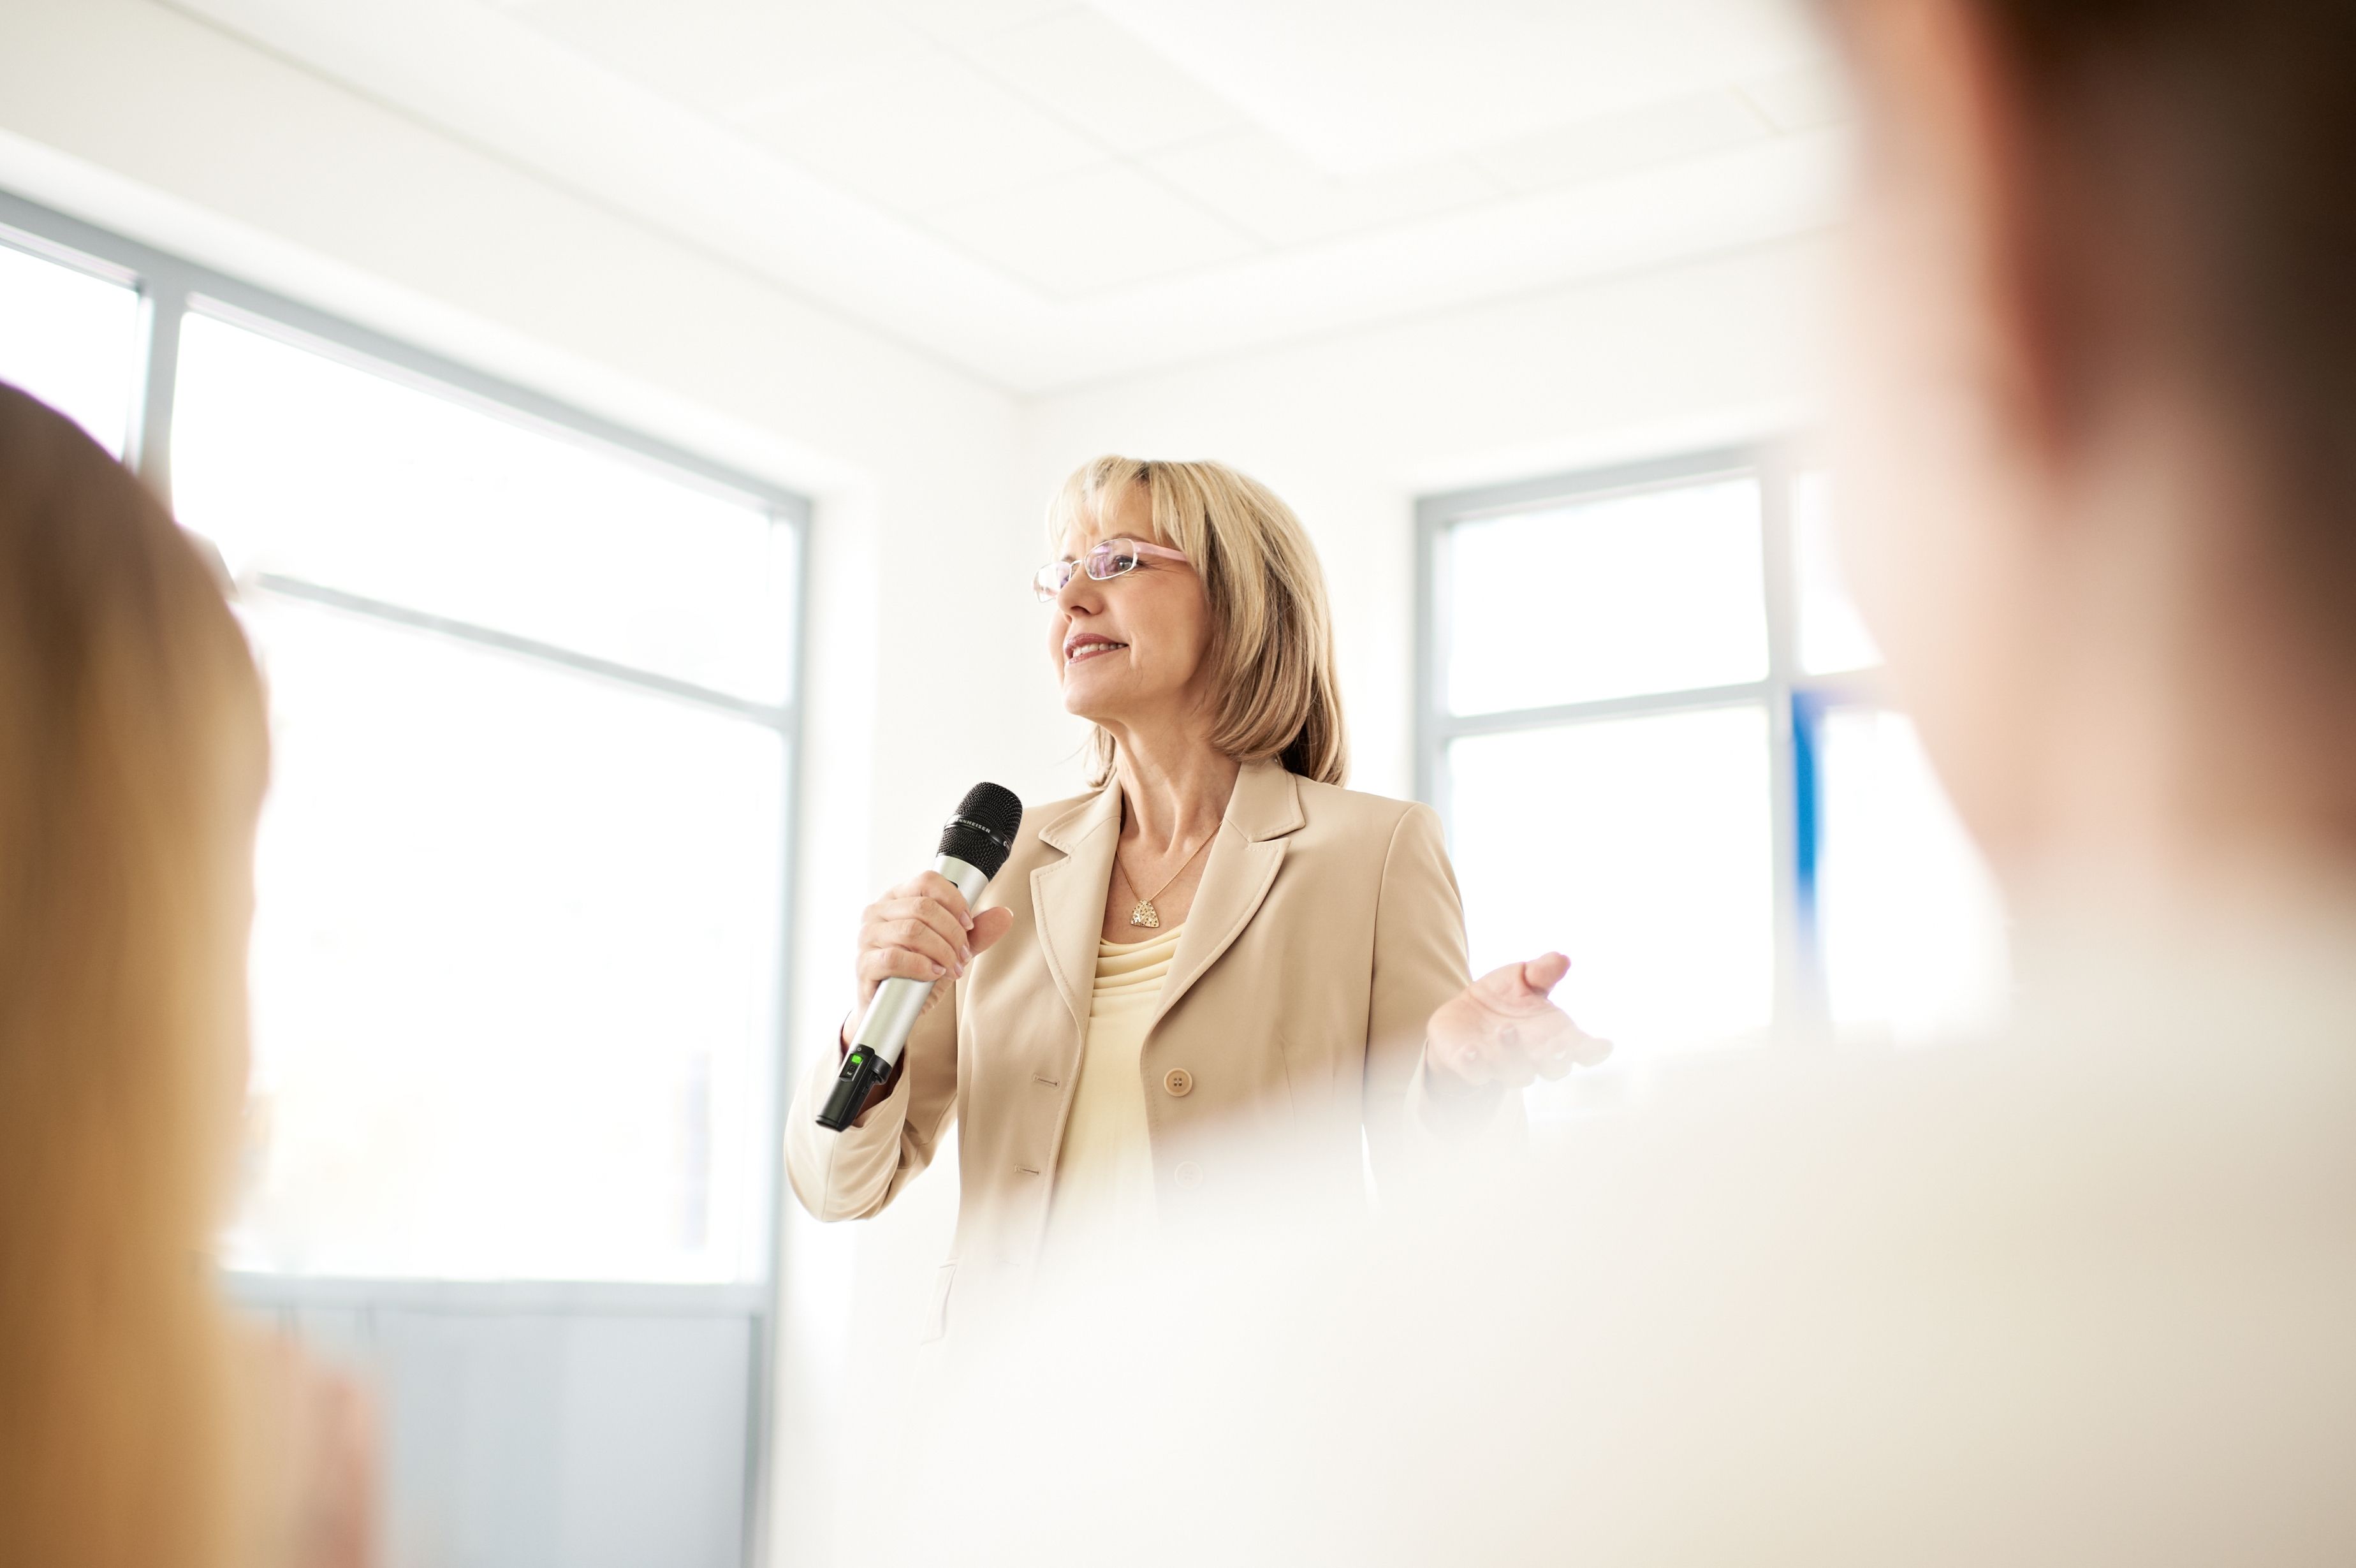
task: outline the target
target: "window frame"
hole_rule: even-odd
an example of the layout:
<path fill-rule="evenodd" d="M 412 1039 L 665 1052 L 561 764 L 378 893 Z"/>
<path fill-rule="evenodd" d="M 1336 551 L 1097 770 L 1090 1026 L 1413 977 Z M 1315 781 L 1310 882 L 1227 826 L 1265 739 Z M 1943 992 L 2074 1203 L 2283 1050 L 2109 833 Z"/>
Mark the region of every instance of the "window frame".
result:
<path fill-rule="evenodd" d="M 0 245 L 138 289 L 140 311 L 131 419 L 123 461 L 169 505 L 171 442 L 182 323 L 193 309 L 546 435 L 621 455 L 761 510 L 789 531 L 795 596 L 783 702 L 771 705 L 530 639 L 294 579 L 262 575 L 249 589 L 508 652 L 719 712 L 772 729 L 784 748 L 778 875 L 779 923 L 773 1029 L 766 1065 L 770 1087 L 759 1148 L 775 1149 L 789 1106 L 798 808 L 802 794 L 804 682 L 809 640 L 811 504 L 805 496 L 516 383 L 1 190 Z M 389 1306 L 493 1315 L 531 1308 L 591 1314 L 744 1316 L 751 1335 L 743 1543 L 747 1563 L 766 1560 L 781 1274 L 782 1162 L 767 1157 L 754 1162 L 765 1179 L 756 1204 L 755 1277 L 725 1283 L 590 1281 L 458 1281 L 222 1273 L 223 1291 L 239 1305 L 293 1328 L 307 1316 Z"/>
<path fill-rule="evenodd" d="M 1453 838 L 1446 752 L 1458 738 L 1698 710 L 1759 706 L 1768 714 L 1772 825 L 1774 989 L 1767 1037 L 1775 1043 L 1826 1036 L 1828 1015 L 1814 897 L 1824 804 L 1816 764 L 1821 724 L 1828 710 L 1849 705 L 1890 706 L 1879 668 L 1811 675 L 1800 662 L 1793 498 L 1797 479 L 1818 467 L 1799 439 L 1714 446 L 1672 456 L 1426 496 L 1416 506 L 1415 795 L 1435 808 Z M 1762 587 L 1768 657 L 1765 677 L 1753 682 L 1476 714 L 1457 714 L 1449 708 L 1449 534 L 1459 524 L 1555 507 L 1572 506 L 1746 477 L 1760 484 Z"/>

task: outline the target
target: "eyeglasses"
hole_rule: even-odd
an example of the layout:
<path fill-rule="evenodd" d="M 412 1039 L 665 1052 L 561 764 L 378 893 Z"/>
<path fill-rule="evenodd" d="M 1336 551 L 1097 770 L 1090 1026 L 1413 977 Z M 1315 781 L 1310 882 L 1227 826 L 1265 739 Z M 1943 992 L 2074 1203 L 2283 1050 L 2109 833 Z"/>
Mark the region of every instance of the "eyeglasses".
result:
<path fill-rule="evenodd" d="M 1080 560 L 1065 559 L 1044 565 L 1034 575 L 1033 587 L 1040 601 L 1054 600 L 1069 582 L 1075 571 L 1084 568 L 1089 579 L 1105 581 L 1135 570 L 1143 559 L 1152 557 L 1185 564 L 1187 557 L 1179 551 L 1123 537 L 1117 537 L 1102 541 L 1090 547 Z"/>

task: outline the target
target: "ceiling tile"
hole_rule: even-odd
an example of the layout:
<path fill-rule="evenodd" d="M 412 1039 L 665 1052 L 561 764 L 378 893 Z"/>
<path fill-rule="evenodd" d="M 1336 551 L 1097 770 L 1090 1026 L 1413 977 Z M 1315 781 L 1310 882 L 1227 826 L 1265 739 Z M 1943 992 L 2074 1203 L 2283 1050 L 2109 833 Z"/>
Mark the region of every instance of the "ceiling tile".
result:
<path fill-rule="evenodd" d="M 1772 134 L 1765 121 L 1736 91 L 1716 91 L 1550 130 L 1471 152 L 1467 156 L 1518 190 L 1534 190 L 1633 173 L 1761 140 Z"/>
<path fill-rule="evenodd" d="M 1108 160 L 1103 148 L 954 59 L 937 52 L 873 86 L 812 96 L 786 109 L 747 115 L 739 122 L 747 134 L 843 189 L 902 212 L 928 212 L 974 198 L 1015 190 Z"/>
<path fill-rule="evenodd" d="M 523 0 L 506 7 L 515 17 L 675 102 L 722 117 L 750 104 L 851 84 L 930 52 L 930 41 L 916 29 L 857 0 Z"/>
<path fill-rule="evenodd" d="M 1078 10 L 975 40 L 964 48 L 967 58 L 1043 108 L 1073 121 L 1115 150 L 1133 154 L 1160 150 L 1242 124 L 1240 113 L 1135 36 L 1092 11 Z"/>
<path fill-rule="evenodd" d="M 1373 175 L 1338 177 L 1325 174 L 1284 142 L 1266 132 L 1249 129 L 1216 136 L 1149 158 L 1147 167 L 1207 207 L 1275 246 L 1289 247 L 1411 221 L 1496 198 L 1505 192 L 1497 180 L 1462 160 L 1440 159 Z"/>
<path fill-rule="evenodd" d="M 946 43 L 967 40 L 1080 8 L 1071 0 L 885 0 L 885 4 L 907 21 Z"/>
<path fill-rule="evenodd" d="M 1198 270 L 1257 254 L 1260 249 L 1248 236 L 1215 220 L 1128 166 L 1109 166 L 1062 177 L 990 201 L 964 203 L 924 219 L 937 233 L 1053 296 L 1068 298 Z"/>
<path fill-rule="evenodd" d="M 1377 324 L 1520 292 L 1551 290 L 1766 241 L 1794 241 L 1759 278 L 1794 281 L 1821 264 L 1819 235 L 1839 211 L 1855 137 L 1839 130 L 1799 131 L 1622 178 L 1475 202 L 1439 219 L 1425 216 L 1496 184 L 1467 165 L 1440 164 L 1409 178 L 1317 183 L 1266 140 L 1227 132 L 1162 155 L 1169 176 L 1225 172 L 1221 198 L 1279 233 L 1371 219 L 1385 226 L 1345 241 L 1220 261 L 1247 242 L 1127 163 L 1052 177 L 1012 197 L 969 196 L 904 221 L 753 145 L 747 135 L 627 80 L 509 10 L 470 0 L 173 0 L 176 7 L 508 164 L 526 188 L 583 192 L 661 254 L 720 260 L 871 330 L 1015 392 L 1037 392 Z M 874 99 L 888 128 L 954 92 L 907 66 L 887 91 L 819 93 L 838 122 Z M 1609 9 L 1649 14 L 1656 0 L 1519 0 L 1534 16 Z M 1704 87 L 1773 81 L 1784 66 L 1749 59 Z M 929 219 L 1001 259 L 991 264 L 922 225 Z M 1052 299 L 1014 279 L 1013 267 L 1074 296 Z M 1503 66 L 1530 67 L 1526 40 L 1494 55 Z M 939 162 L 962 157 L 953 117 Z M 1120 287 L 1104 280 L 1143 274 L 1150 281 Z M 1221 8 L 1226 0 L 1204 0 L 1187 17 Z M 1265 0 L 1271 17 L 1297 0 Z"/>
<path fill-rule="evenodd" d="M 1793 132 L 1847 123 L 1854 118 L 1854 105 L 1845 74 L 1829 67 L 1810 67 L 1741 82 L 1740 91 L 1780 131 Z"/>
<path fill-rule="evenodd" d="M 1172 60 L 1331 173 L 1365 173 L 1421 162 L 1568 124 L 1765 77 L 1826 58 L 1819 33 L 1802 0 L 1094 0 L 1096 8 L 1156 46 Z"/>

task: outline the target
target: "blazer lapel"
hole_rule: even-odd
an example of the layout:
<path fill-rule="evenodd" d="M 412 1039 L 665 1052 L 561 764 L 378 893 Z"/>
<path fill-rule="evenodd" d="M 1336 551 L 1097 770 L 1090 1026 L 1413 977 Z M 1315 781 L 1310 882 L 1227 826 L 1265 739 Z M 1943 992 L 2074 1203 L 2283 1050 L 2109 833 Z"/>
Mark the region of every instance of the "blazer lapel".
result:
<path fill-rule="evenodd" d="M 1053 980 L 1069 1009 L 1076 1033 L 1074 1046 L 1086 1036 L 1096 970 L 1096 953 L 1119 832 L 1121 801 L 1118 782 L 1108 781 L 1097 796 L 1041 830 L 1041 842 L 1061 852 L 1063 857 L 1034 868 L 1030 878 L 1039 943 Z"/>
<path fill-rule="evenodd" d="M 1305 823 L 1296 779 L 1277 762 L 1249 763 L 1242 769 L 1193 903 L 1150 1026 L 1149 1034 L 1233 943 L 1260 908 L 1284 859 L 1288 836 Z M 1098 916 L 1104 884 L 1098 886 Z"/>

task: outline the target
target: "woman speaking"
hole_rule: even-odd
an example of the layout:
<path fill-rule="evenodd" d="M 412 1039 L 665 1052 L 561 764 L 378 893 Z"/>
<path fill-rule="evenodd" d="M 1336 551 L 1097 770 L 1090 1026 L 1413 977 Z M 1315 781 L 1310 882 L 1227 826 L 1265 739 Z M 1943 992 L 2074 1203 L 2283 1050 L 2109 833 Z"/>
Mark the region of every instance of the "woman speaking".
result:
<path fill-rule="evenodd" d="M 1513 1090 L 1608 1051 L 1547 1001 L 1569 963 L 1554 953 L 1469 982 L 1462 912 L 1436 815 L 1427 807 L 1338 789 L 1347 761 L 1323 575 L 1301 522 L 1269 489 L 1223 466 L 1099 458 L 1075 473 L 1052 505 L 1048 530 L 1061 554 L 1037 575 L 1049 655 L 1067 710 L 1095 722 L 1093 790 L 1030 811 L 1008 861 L 973 911 L 947 880 L 929 872 L 892 889 L 865 910 L 857 945 L 858 1010 L 888 977 L 939 981 L 892 1078 L 840 1133 L 815 1124 L 838 1062 L 816 1062 L 787 1122 L 788 1177 L 800 1201 L 821 1220 L 873 1216 L 928 1163 L 954 1116 L 960 1123 L 961 1208 L 954 1252 L 936 1285 L 929 1337 L 947 1331 L 953 1289 L 959 1317 L 1045 1262 L 1061 1269 L 1183 1220 L 1248 1201 L 1271 1153 L 1313 1188 L 1363 1195 L 1365 1147 L 1384 1183 L 1444 1147 L 1520 1118 Z"/>

